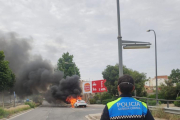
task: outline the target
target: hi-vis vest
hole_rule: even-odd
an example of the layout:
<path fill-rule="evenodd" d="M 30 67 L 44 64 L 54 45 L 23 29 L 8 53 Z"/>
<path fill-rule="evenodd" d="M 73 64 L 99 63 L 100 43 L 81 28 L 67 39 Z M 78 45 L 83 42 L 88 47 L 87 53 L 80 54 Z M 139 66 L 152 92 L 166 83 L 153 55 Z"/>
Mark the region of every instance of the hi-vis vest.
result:
<path fill-rule="evenodd" d="M 107 103 L 108 110 L 109 112 L 109 116 L 111 120 L 116 119 L 135 118 L 140 118 L 144 117 L 147 113 L 147 105 L 145 103 L 138 100 L 134 98 L 130 97 L 121 97 L 114 101 Z"/>

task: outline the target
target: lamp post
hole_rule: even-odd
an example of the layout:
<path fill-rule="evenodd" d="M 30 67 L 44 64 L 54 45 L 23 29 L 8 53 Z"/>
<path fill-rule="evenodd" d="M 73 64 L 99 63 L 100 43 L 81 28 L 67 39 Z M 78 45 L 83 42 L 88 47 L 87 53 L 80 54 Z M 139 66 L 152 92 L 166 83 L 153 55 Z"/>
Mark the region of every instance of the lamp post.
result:
<path fill-rule="evenodd" d="M 157 75 L 157 50 L 156 37 L 156 32 L 154 30 L 150 29 L 146 31 L 149 32 L 153 31 L 154 32 L 155 40 L 155 64 L 156 78 L 156 105 L 158 105 L 158 88 Z"/>
<path fill-rule="evenodd" d="M 117 0 L 117 15 L 118 31 L 118 38 L 117 36 L 118 40 L 118 49 L 119 65 L 119 76 L 120 78 L 123 74 L 123 64 L 122 47 L 122 45 L 124 49 L 139 49 L 146 48 L 150 48 L 151 43 L 147 42 L 136 41 L 122 40 L 121 32 L 120 17 L 120 5 L 119 0 Z"/>
<path fill-rule="evenodd" d="M 117 0 L 117 15 L 118 29 L 118 49 L 119 63 L 119 76 L 120 78 L 123 74 L 123 64 L 122 59 L 123 61 L 122 56 L 122 39 L 121 32 L 120 17 L 120 6 L 119 8 L 120 4 L 119 6 L 119 0 Z"/>
<path fill-rule="evenodd" d="M 71 63 L 65 62 L 65 64 L 74 64 L 74 68 L 75 74 L 76 76 L 75 64 L 76 63 Z"/>

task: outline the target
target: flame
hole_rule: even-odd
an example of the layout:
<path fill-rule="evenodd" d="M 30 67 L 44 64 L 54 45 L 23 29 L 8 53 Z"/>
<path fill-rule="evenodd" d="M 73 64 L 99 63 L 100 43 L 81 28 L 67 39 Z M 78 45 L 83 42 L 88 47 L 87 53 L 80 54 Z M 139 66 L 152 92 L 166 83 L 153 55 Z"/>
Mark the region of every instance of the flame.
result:
<path fill-rule="evenodd" d="M 78 101 L 76 100 L 81 100 L 83 99 L 79 96 L 78 96 L 75 98 L 71 96 L 70 96 L 68 97 L 67 97 L 66 101 L 70 103 L 72 108 L 74 108 L 74 104 Z"/>

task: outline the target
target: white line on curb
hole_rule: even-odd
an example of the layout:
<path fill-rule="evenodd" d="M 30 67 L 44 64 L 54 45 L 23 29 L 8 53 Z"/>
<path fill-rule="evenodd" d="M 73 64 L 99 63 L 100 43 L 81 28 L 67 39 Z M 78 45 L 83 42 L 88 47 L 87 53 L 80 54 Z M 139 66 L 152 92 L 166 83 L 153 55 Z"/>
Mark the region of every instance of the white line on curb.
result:
<path fill-rule="evenodd" d="M 30 110 L 26 112 L 24 112 L 15 116 L 11 118 L 5 120 L 10 120 L 19 116 L 29 112 L 33 110 L 35 109 L 33 109 L 31 110 Z"/>
<path fill-rule="evenodd" d="M 91 120 L 88 115 L 84 116 L 89 120 Z"/>

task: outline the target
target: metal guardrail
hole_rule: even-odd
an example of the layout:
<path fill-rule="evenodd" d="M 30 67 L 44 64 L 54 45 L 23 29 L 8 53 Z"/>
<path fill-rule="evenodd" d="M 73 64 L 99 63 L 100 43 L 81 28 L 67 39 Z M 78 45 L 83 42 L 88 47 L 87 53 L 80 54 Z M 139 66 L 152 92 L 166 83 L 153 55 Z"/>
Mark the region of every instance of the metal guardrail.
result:
<path fill-rule="evenodd" d="M 177 114 L 180 115 L 180 107 L 179 109 L 177 108 L 160 108 L 164 110 L 164 112 L 173 114 Z M 150 109 L 148 110 L 156 110 L 160 107 L 152 106 L 147 107 Z"/>
<path fill-rule="evenodd" d="M 168 113 L 175 114 L 180 114 L 180 109 L 176 109 L 168 108 L 164 108 L 164 111 Z"/>
<path fill-rule="evenodd" d="M 174 114 L 180 114 L 180 107 L 178 108 L 179 107 L 175 108 L 169 108 L 169 102 L 173 101 L 171 102 L 175 101 L 179 101 L 180 103 L 180 100 L 171 100 L 161 99 L 157 99 L 157 100 L 158 101 L 166 101 L 167 103 L 167 108 L 161 108 L 165 111 L 163 112 Z M 153 98 L 139 97 L 134 96 L 132 97 L 137 98 L 146 99 L 146 103 L 148 106 L 148 100 L 156 100 Z M 160 107 L 154 106 L 149 106 L 147 107 L 151 110 L 156 110 Z"/>
<path fill-rule="evenodd" d="M 158 104 L 158 101 L 166 101 L 167 103 L 167 108 L 169 108 L 169 102 L 170 102 L 173 101 L 171 102 L 175 101 L 179 101 L 180 103 L 180 100 L 171 100 L 161 99 L 157 99 L 157 102 Z M 148 107 L 148 100 L 156 100 L 155 98 L 151 98 L 143 97 L 138 97 L 134 96 L 132 97 L 137 98 L 146 99 L 146 103 Z"/>

